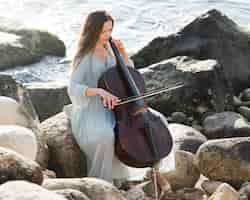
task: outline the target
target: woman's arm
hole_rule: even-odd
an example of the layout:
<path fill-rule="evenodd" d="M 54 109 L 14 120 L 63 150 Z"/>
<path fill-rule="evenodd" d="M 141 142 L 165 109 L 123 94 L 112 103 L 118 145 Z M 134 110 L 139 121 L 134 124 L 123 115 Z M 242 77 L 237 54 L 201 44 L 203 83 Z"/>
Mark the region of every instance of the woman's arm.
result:
<path fill-rule="evenodd" d="M 71 73 L 69 81 L 67 90 L 70 98 L 72 102 L 75 106 L 86 107 L 88 104 L 90 100 L 90 97 L 86 95 L 86 91 L 88 90 L 89 86 L 84 77 L 90 73 L 89 71 L 88 60 L 88 56 L 86 55 L 80 63 L 78 67 Z"/>

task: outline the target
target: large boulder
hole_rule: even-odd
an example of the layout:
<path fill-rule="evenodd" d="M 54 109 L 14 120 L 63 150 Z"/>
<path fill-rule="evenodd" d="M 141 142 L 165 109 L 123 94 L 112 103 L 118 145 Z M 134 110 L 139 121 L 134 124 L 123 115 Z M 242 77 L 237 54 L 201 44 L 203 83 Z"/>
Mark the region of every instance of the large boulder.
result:
<path fill-rule="evenodd" d="M 0 38 L 1 36 L 0 45 L 0 69 L 4 69 L 21 65 L 27 65 L 39 61 L 42 57 L 46 55 L 65 56 L 65 46 L 63 42 L 56 36 L 52 34 L 45 31 L 32 29 L 25 27 L 20 23 L 15 21 L 1 17 L 0 20 Z"/>
<path fill-rule="evenodd" d="M 164 87 L 172 87 L 178 84 L 183 86 L 166 93 L 147 99 L 150 105 L 156 109 L 168 115 L 173 112 L 178 111 L 183 111 L 186 115 L 191 116 L 199 121 L 205 117 L 208 113 L 222 111 L 230 104 L 231 98 L 230 91 L 224 79 L 223 78 L 220 65 L 214 60 L 195 60 L 189 57 L 181 56 L 159 62 L 148 67 L 140 70 L 145 79 L 146 87 L 149 91 Z"/>
<path fill-rule="evenodd" d="M 47 143 L 49 147 L 50 153 L 49 164 L 48 168 L 56 172 L 57 177 L 67 177 L 73 178 L 86 176 L 86 161 L 84 153 L 80 149 L 75 140 L 73 136 L 71 128 L 70 121 L 64 112 L 62 112 L 46 120 L 41 123 L 40 128 L 46 138 Z"/>
<path fill-rule="evenodd" d="M 32 104 L 28 104 L 30 102 L 24 99 L 28 99 L 27 97 L 20 100 L 22 102 L 17 102 L 16 100 L 9 97 L 1 96 L 0 97 L 0 110 L 3 112 L 0 112 L 0 125 L 17 125 L 25 127 L 29 129 L 35 134 L 37 143 L 36 160 L 41 166 L 45 168 L 47 167 L 48 159 L 49 155 L 48 154 L 48 149 L 45 138 L 42 134 L 38 127 L 39 123 L 38 119 L 37 119 L 35 114 L 30 114 L 33 110 Z M 17 143 L 16 148 L 18 149 L 23 145 Z M 35 152 L 29 152 L 32 154 Z M 22 98 L 20 97 L 18 96 L 18 98 Z M 25 150 L 20 150 L 23 151 Z"/>
<path fill-rule="evenodd" d="M 141 67 L 145 67 L 151 64 L 176 56 L 189 56 L 198 59 L 214 59 L 218 61 L 221 66 L 226 78 L 235 90 L 239 90 L 239 88 L 245 87 L 250 85 L 249 80 L 250 70 L 249 66 L 250 60 L 250 33 L 239 26 L 225 15 L 221 13 L 217 10 L 213 9 L 203 14 L 185 27 L 177 33 L 164 37 L 160 37 L 156 38 L 132 57 L 136 66 Z"/>
<path fill-rule="evenodd" d="M 6 148 L 0 147 L 0 184 L 1 184 L 7 181 L 14 180 L 26 180 L 37 184 L 41 184 L 43 180 L 43 176 L 42 169 L 36 162 L 27 158 L 16 152 Z"/>
<path fill-rule="evenodd" d="M 171 186 L 174 190 L 179 189 L 186 187 L 193 187 L 196 183 L 200 176 L 200 172 L 195 164 L 194 159 L 195 159 L 193 154 L 189 152 L 183 151 L 176 151 L 175 155 L 176 169 L 168 172 L 163 173 L 163 174 L 167 179 L 170 182 Z"/>
<path fill-rule="evenodd" d="M 105 181 L 101 179 L 93 178 L 76 178 L 72 179 L 45 179 L 42 186 L 47 189 L 54 191 L 55 190 L 66 189 L 73 189 L 78 190 L 87 195 L 87 197 L 91 200 L 125 200 L 125 199 L 119 190 L 110 183 Z"/>
<path fill-rule="evenodd" d="M 2 147 L 10 149 L 32 160 L 35 160 L 36 158 L 38 148 L 36 135 L 29 129 L 26 128 L 21 126 L 15 125 L 0 125 L 0 147 Z"/>
<path fill-rule="evenodd" d="M 46 200 L 44 199 L 53 200 L 68 200 L 62 196 L 51 191 L 47 190 L 40 186 L 36 184 L 30 183 L 26 181 L 10 181 L 0 186 L 0 199 L 3 200 L 21 200 L 19 199 L 26 200 Z"/>
<path fill-rule="evenodd" d="M 250 180 L 250 137 L 241 137 L 237 138 L 232 138 L 224 139 L 210 140 L 201 145 L 199 149 L 196 154 L 196 164 L 203 175 L 211 179 L 211 180 L 215 180 L 229 183 L 237 187 L 238 187 L 243 183 Z"/>
<path fill-rule="evenodd" d="M 63 110 L 63 106 L 69 104 L 70 100 L 67 93 L 67 88 L 65 84 L 61 84 L 54 82 L 49 82 L 47 83 L 36 83 L 26 84 L 26 87 L 30 95 L 31 100 L 39 116 L 40 121 L 43 121 L 48 118 L 54 115 L 59 113 Z"/>
<path fill-rule="evenodd" d="M 48 163 L 48 148 L 45 139 L 42 134 L 38 127 L 39 123 L 39 119 L 36 111 L 31 100 L 30 95 L 27 89 L 20 83 L 15 80 L 12 76 L 0 72 L 0 96 L 4 96 L 9 97 L 16 100 L 16 102 L 12 102 L 14 101 L 5 98 L 2 102 L 1 107 L 2 110 L 4 106 L 5 112 L 0 113 L 4 119 L 6 115 L 12 116 L 11 119 L 19 118 L 24 119 L 25 117 L 25 124 L 20 124 L 20 122 L 12 120 L 12 122 L 8 124 L 17 124 L 22 125 L 32 130 L 36 134 L 38 142 L 38 151 L 36 160 L 42 167 L 46 168 Z M 6 107 L 10 109 L 8 111 Z M 1 124 L 6 124 L 5 122 Z M 13 108 L 10 107 L 13 106 Z"/>

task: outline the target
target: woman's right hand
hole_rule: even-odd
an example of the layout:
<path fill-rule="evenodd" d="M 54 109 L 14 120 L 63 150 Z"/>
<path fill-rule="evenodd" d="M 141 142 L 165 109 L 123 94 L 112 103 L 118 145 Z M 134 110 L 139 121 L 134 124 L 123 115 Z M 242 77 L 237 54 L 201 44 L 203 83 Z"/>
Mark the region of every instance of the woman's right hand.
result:
<path fill-rule="evenodd" d="M 110 109 L 114 109 L 115 106 L 118 105 L 119 101 L 120 101 L 118 97 L 115 96 L 109 92 L 101 88 L 98 88 L 98 92 L 97 93 L 102 99 L 104 107 L 108 107 Z"/>

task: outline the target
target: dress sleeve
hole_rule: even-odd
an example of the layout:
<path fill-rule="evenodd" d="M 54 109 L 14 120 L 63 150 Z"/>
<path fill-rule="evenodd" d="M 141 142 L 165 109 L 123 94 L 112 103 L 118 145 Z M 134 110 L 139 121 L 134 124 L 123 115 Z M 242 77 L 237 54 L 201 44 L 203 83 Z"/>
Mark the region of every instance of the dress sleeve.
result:
<path fill-rule="evenodd" d="M 87 96 L 86 95 L 86 89 L 90 87 L 89 86 L 87 82 L 87 76 L 90 76 L 89 71 L 90 68 L 87 56 L 85 56 L 78 66 L 72 73 L 69 80 L 67 89 L 68 93 L 73 105 L 83 108 L 83 107 L 87 107 L 91 97 Z"/>

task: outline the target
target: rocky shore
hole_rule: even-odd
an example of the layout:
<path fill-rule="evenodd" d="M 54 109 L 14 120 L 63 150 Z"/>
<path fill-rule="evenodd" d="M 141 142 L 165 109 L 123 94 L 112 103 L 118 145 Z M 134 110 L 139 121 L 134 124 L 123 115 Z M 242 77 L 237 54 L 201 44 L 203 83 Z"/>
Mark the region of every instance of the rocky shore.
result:
<path fill-rule="evenodd" d="M 165 115 L 169 123 L 169 128 L 174 140 L 176 169 L 162 174 L 170 181 L 173 193 L 164 193 L 160 200 L 246 200 L 250 198 L 250 84 L 250 33 L 217 10 L 211 10 L 199 17 L 175 34 L 164 37 L 155 38 L 146 46 L 131 57 L 144 78 L 148 90 L 169 86 L 173 86 L 178 83 L 185 84 L 182 88 L 147 99 L 148 104 Z M 152 181 L 147 179 L 136 181 L 126 181 L 119 185 L 115 185 L 99 179 L 86 177 L 86 159 L 84 153 L 80 150 L 73 137 L 67 111 L 70 102 L 65 85 L 50 83 L 33 84 L 24 86 L 9 75 L 0 72 L 0 199 L 9 200 L 20 199 L 27 200 L 31 199 L 72 200 L 153 200 L 155 195 Z M 42 56 L 48 54 L 60 56 L 65 55 L 65 46 L 56 36 L 36 30 L 31 30 L 20 25 L 9 24 L 2 18 L 0 24 L 0 36 L 4 35 L 6 40 L 0 42 L 0 69 L 14 67 L 19 64 L 25 64 L 39 60 Z"/>

